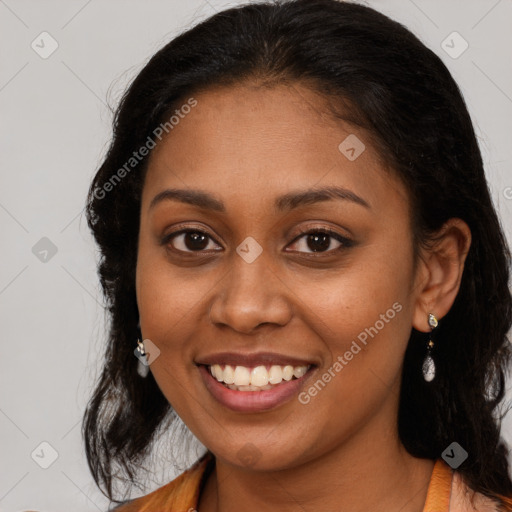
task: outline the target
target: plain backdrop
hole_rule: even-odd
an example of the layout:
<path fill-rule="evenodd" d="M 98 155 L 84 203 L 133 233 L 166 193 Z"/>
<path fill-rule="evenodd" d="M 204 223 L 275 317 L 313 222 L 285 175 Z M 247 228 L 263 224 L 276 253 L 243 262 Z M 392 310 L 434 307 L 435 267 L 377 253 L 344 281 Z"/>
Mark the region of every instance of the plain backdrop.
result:
<path fill-rule="evenodd" d="M 152 54 L 178 33 L 227 6 L 242 3 L 207 0 L 88 0 L 46 1 L 0 0 L 0 99 L 1 125 L 0 224 L 1 228 L 0 317 L 2 348 L 0 383 L 0 511 L 34 510 L 51 512 L 107 510 L 107 501 L 96 488 L 86 465 L 79 424 L 97 372 L 104 343 L 104 320 L 96 267 L 97 251 L 82 214 L 88 185 L 106 150 L 110 135 L 111 112 L 107 105 L 115 106 L 123 90 Z M 512 30 L 512 2 L 508 0 L 373 0 L 366 3 L 406 25 L 443 59 L 462 89 L 477 130 L 492 194 L 508 237 L 512 241 L 512 70 Z M 174 476 L 173 468 L 164 464 L 151 483 L 154 489 Z M 503 427 L 503 436 L 512 444 L 512 417 L 509 413 Z"/>

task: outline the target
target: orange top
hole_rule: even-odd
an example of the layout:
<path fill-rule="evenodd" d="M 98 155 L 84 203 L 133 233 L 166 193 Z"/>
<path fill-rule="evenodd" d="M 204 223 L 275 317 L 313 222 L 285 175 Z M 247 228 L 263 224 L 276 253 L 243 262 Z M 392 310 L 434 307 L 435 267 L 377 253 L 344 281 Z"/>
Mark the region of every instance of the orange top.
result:
<path fill-rule="evenodd" d="M 112 512 L 197 512 L 199 497 L 207 477 L 215 466 L 215 460 L 211 452 L 207 452 L 187 470 L 181 474 L 172 481 L 147 495 L 124 503 L 111 510 Z M 498 504 L 489 498 L 479 493 L 474 493 L 464 483 L 458 472 L 455 471 L 440 457 L 436 460 L 430 480 L 423 512 L 502 512 Z"/>

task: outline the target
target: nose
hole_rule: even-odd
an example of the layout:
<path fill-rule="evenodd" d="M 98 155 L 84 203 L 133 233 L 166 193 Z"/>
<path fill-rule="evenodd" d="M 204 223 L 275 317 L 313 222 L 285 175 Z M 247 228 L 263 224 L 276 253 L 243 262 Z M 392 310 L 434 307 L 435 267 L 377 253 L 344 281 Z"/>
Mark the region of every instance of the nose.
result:
<path fill-rule="evenodd" d="M 277 326 L 284 326 L 290 321 L 292 314 L 292 306 L 291 302 L 292 292 L 284 282 L 270 266 L 262 255 L 249 264 L 237 255 L 229 273 L 221 281 L 212 300 L 209 316 L 212 323 L 218 326 L 228 326 L 240 333 L 250 334 L 261 325 L 270 324 Z"/>

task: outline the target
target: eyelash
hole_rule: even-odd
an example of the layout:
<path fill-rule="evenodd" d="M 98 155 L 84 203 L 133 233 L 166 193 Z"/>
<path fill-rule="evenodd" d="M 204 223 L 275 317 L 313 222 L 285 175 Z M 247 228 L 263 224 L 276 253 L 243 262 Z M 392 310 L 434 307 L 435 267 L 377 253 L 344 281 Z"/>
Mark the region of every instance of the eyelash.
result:
<path fill-rule="evenodd" d="M 331 254 L 337 251 L 341 251 L 351 247 L 354 245 L 354 241 L 328 228 L 314 228 L 302 231 L 297 235 L 291 243 L 294 243 L 306 235 L 315 234 L 324 234 L 328 235 L 341 243 L 340 247 L 317 253 L 313 252 L 305 253 L 301 251 L 292 251 L 304 254 L 313 255 L 315 258 L 327 254 Z M 189 228 L 173 232 L 165 236 L 161 243 L 164 245 L 168 245 L 172 239 L 182 234 L 192 233 L 196 233 L 207 236 L 211 240 L 217 243 L 207 232 L 200 229 L 193 229 Z M 200 254 L 204 252 L 204 250 L 198 251 L 183 251 L 179 249 L 172 248 L 173 251 L 183 254 Z"/>

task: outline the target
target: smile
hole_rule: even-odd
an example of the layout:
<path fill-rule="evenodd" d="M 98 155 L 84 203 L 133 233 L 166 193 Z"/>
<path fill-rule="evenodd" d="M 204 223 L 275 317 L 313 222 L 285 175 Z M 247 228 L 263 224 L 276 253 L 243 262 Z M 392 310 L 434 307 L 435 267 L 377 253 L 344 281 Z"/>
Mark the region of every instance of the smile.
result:
<path fill-rule="evenodd" d="M 223 406 L 233 411 L 249 413 L 261 412 L 277 408 L 297 396 L 317 369 L 315 365 L 307 365 L 296 366 L 286 365 L 282 366 L 276 365 L 266 366 L 262 365 L 254 367 L 223 365 L 215 364 L 210 366 L 201 364 L 198 368 L 204 385 L 214 399 Z"/>
<path fill-rule="evenodd" d="M 290 365 L 282 366 L 278 365 L 266 366 L 262 365 L 254 367 L 223 365 L 216 364 L 208 367 L 211 375 L 230 389 L 247 392 L 261 391 L 271 389 L 275 386 L 279 385 L 283 380 L 288 381 L 299 378 L 306 374 L 311 365 L 305 366 L 295 366 Z"/>

